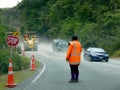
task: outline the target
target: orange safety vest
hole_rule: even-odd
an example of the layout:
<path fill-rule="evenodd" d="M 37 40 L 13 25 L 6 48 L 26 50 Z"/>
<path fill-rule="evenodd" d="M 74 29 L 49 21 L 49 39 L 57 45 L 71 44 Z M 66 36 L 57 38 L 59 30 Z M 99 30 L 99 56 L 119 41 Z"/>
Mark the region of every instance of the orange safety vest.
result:
<path fill-rule="evenodd" d="M 26 36 L 25 34 L 24 38 L 28 38 L 27 34 Z"/>
<path fill-rule="evenodd" d="M 75 40 L 71 42 L 70 43 L 70 44 L 68 48 L 68 49 L 66 56 L 67 60 L 68 59 L 69 64 L 74 65 L 80 64 L 81 60 L 81 57 L 82 47 L 79 41 Z"/>

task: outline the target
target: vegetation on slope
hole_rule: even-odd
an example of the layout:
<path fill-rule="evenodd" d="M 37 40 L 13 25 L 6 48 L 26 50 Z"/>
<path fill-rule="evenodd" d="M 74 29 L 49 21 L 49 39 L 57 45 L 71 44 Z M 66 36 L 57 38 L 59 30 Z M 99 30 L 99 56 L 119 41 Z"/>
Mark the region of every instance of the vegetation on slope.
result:
<path fill-rule="evenodd" d="M 53 39 L 54 38 L 63 38 L 69 41 L 71 36 L 76 35 L 78 36 L 84 48 L 92 46 L 101 47 L 108 51 L 111 55 L 115 52 L 120 50 L 120 38 L 120 11 L 120 0 L 72 0 L 23 0 L 18 6 L 12 9 L 9 9 L 12 11 L 16 9 L 18 17 L 15 17 L 12 21 L 9 19 L 10 20 L 8 25 L 12 25 L 11 24 L 10 22 L 14 22 L 18 19 L 17 23 L 21 31 L 21 32 L 25 32 L 27 30 L 34 30 L 38 32 L 40 36 L 41 35 L 45 37 Z M 15 15 L 14 14 L 9 14 L 12 15 L 11 19 Z M 5 20 L 8 20 L 6 16 Z M 6 12 L 6 14 L 10 13 Z"/>

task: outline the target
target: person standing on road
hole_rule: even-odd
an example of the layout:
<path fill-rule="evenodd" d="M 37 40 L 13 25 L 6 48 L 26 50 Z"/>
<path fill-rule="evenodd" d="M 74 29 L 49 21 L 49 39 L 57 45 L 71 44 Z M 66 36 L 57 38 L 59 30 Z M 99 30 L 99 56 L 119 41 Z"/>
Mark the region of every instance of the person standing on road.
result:
<path fill-rule="evenodd" d="M 78 37 L 77 36 L 73 36 L 72 39 L 71 43 L 70 41 L 69 44 L 68 49 L 66 55 L 66 61 L 70 62 L 69 63 L 69 64 L 71 71 L 71 81 L 70 79 L 69 83 L 79 82 L 78 77 L 79 79 L 79 72 L 78 67 L 80 64 L 81 60 L 81 56 L 82 48 L 81 44 L 78 40 Z"/>

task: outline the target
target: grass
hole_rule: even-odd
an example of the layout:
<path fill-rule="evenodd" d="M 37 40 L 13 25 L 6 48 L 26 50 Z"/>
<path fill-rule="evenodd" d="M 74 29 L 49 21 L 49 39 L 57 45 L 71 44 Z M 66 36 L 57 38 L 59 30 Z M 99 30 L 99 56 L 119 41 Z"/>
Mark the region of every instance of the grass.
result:
<path fill-rule="evenodd" d="M 14 72 L 14 82 L 18 84 L 24 80 L 30 77 L 35 74 L 36 71 L 25 70 L 21 70 L 23 71 Z M 6 75 L 1 75 L 0 78 L 0 90 L 6 90 L 5 87 L 6 81 L 7 83 L 7 78 L 8 74 Z M 36 63 L 37 67 L 40 67 L 40 63 L 37 61 Z M 22 78 L 21 79 L 21 77 L 22 77 Z"/>
<path fill-rule="evenodd" d="M 115 57 L 120 58 L 120 50 L 116 51 L 111 57 L 113 58 L 117 58 Z"/>

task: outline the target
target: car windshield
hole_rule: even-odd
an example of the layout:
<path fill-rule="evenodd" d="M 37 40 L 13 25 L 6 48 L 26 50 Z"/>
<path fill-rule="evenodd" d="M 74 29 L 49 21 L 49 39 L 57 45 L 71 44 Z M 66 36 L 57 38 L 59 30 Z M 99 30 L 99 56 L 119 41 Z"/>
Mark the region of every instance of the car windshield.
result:
<path fill-rule="evenodd" d="M 58 43 L 60 44 L 58 45 L 63 46 L 67 46 L 67 42 L 62 41 Z"/>
<path fill-rule="evenodd" d="M 91 52 L 99 52 L 100 53 L 105 52 L 103 49 L 99 48 L 93 48 L 92 47 Z"/>

